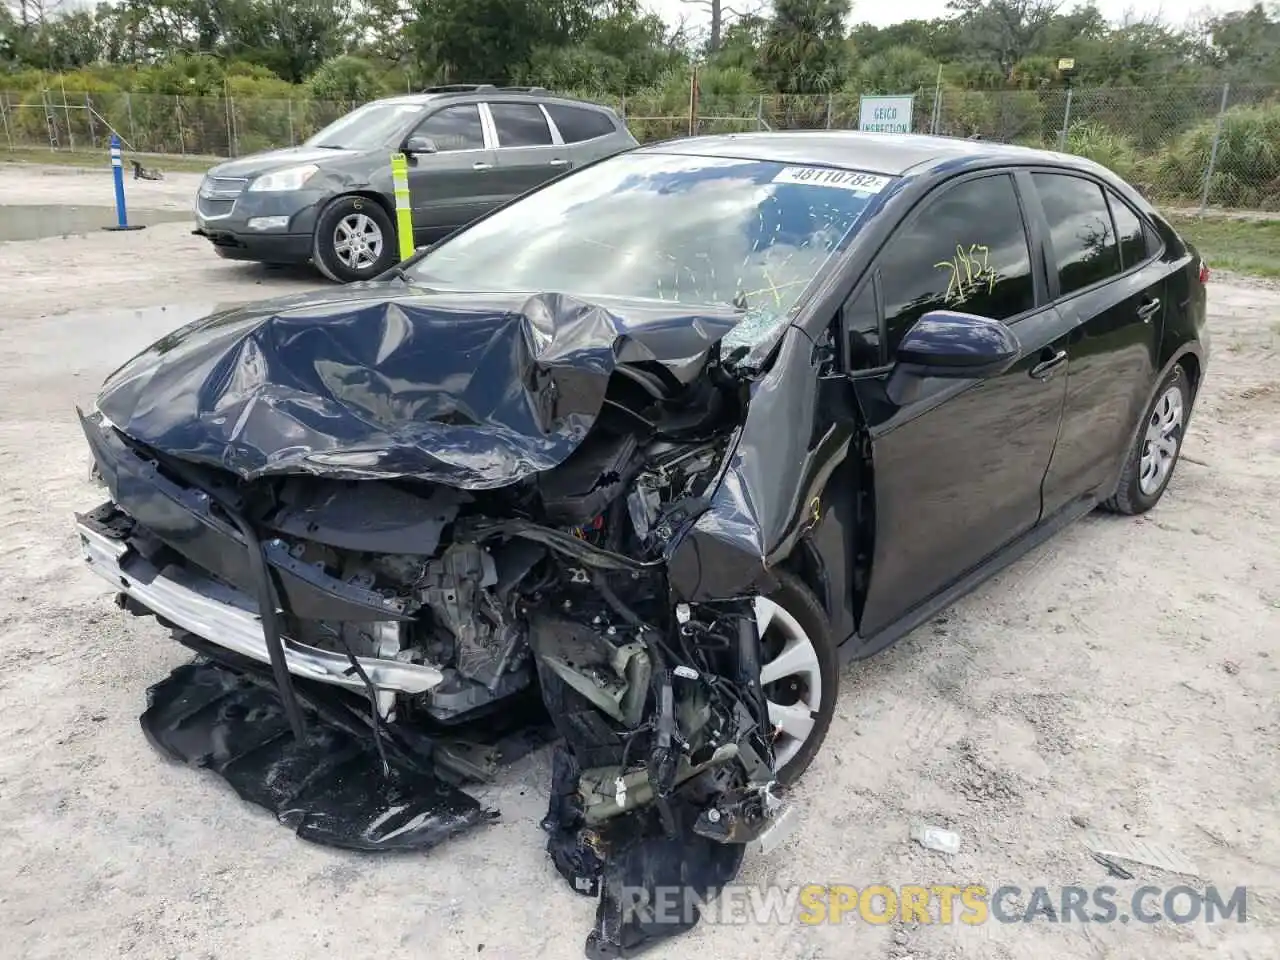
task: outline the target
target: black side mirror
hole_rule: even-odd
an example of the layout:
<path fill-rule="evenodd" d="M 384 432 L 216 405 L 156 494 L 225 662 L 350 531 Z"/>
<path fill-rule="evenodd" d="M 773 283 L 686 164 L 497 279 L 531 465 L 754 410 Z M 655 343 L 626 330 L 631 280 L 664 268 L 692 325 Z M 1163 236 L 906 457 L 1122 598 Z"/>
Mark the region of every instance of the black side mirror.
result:
<path fill-rule="evenodd" d="M 932 311 L 925 314 L 910 328 L 897 347 L 896 365 L 906 368 L 920 376 L 952 378 L 983 378 L 1003 373 L 1021 354 L 1021 346 L 1014 332 L 1003 323 L 981 316 L 951 311 Z"/>
<path fill-rule="evenodd" d="M 438 148 L 431 138 L 423 136 L 411 136 L 406 141 L 404 145 L 403 152 L 408 155 L 431 154 L 438 152 Z"/>
<path fill-rule="evenodd" d="M 895 362 L 887 388 L 891 399 L 898 404 L 909 402 L 923 378 L 976 379 L 992 377 L 1004 372 L 1021 356 L 1022 348 L 1014 332 L 1001 322 L 977 315 L 945 310 L 926 313 L 910 328 L 897 347 Z"/>

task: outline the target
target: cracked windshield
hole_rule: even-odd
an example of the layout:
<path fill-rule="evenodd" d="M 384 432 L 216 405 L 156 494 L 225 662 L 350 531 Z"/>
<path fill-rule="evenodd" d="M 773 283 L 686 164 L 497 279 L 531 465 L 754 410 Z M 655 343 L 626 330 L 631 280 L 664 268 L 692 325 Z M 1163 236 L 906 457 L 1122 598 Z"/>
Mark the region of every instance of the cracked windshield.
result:
<path fill-rule="evenodd" d="M 772 162 L 637 152 L 612 159 L 556 183 L 499 212 L 434 250 L 407 272 L 414 281 L 437 287 L 565 292 L 586 299 L 603 296 L 657 300 L 692 306 L 728 306 L 742 313 L 744 319 L 724 340 L 726 347 L 752 346 L 787 318 L 809 283 L 848 241 L 871 198 L 890 183 L 888 176 Z"/>

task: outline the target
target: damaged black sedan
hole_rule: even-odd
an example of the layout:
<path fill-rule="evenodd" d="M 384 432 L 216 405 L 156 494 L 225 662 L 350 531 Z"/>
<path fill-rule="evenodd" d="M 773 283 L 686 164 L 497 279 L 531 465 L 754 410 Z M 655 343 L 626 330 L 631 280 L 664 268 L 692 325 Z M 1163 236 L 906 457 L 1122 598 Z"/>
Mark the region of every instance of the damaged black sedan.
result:
<path fill-rule="evenodd" d="M 1204 263 L 1136 192 L 1100 167 L 1054 154 L 937 138 L 822 133 L 698 138 L 644 148 L 584 167 L 483 218 L 374 282 L 221 312 L 168 335 L 111 375 L 82 424 L 111 501 L 76 518 L 85 558 L 129 611 L 154 617 L 200 655 L 151 688 L 142 728 L 165 755 L 211 769 L 308 840 L 358 850 L 425 849 L 497 816 L 462 789 L 544 743 L 555 751 L 545 843 L 572 889 L 599 899 L 589 955 L 629 956 L 697 921 L 659 922 L 643 907 L 660 887 L 707 896 L 735 876 L 749 844 L 770 848 L 786 833 L 785 789 L 812 761 L 832 720 L 840 662 L 873 654 L 1063 525 L 1101 504 L 1124 514 L 1149 510 L 1167 487 L 1206 362 Z"/>

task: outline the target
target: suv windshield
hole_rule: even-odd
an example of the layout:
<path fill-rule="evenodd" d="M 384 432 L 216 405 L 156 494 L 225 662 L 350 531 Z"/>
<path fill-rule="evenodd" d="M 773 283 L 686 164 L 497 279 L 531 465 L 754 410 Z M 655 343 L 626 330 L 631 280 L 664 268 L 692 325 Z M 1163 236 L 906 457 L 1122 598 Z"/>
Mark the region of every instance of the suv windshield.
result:
<path fill-rule="evenodd" d="M 746 315 L 726 342 L 749 345 L 761 340 L 785 318 L 830 258 L 847 244 L 872 196 L 889 186 L 890 178 L 873 174 L 773 162 L 644 152 L 624 154 L 591 166 L 516 201 L 436 247 L 406 271 L 411 280 L 430 286 L 478 290 L 545 291 L 590 296 L 654 299 L 693 305 L 730 305 Z"/>
<path fill-rule="evenodd" d="M 304 142 L 303 146 L 357 150 L 372 149 L 387 143 L 407 124 L 410 119 L 423 111 L 425 104 L 401 102 L 373 102 L 360 107 L 325 127 Z"/>

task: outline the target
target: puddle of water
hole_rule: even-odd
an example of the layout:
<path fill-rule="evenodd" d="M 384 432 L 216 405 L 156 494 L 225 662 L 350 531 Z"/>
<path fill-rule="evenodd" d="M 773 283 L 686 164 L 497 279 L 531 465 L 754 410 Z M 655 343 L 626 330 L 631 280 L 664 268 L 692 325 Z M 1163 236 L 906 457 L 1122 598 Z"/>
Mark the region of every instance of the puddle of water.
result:
<path fill-rule="evenodd" d="M 24 205 L 0 205 L 0 241 L 18 241 L 94 232 L 117 223 L 114 206 Z M 189 211 L 177 210 L 129 210 L 129 224 L 149 225 L 165 222 L 189 221 L 193 218 Z"/>

